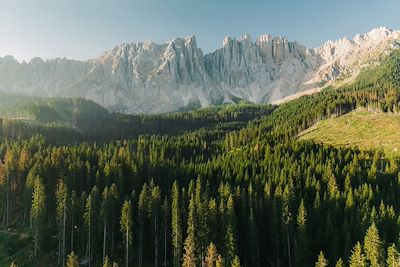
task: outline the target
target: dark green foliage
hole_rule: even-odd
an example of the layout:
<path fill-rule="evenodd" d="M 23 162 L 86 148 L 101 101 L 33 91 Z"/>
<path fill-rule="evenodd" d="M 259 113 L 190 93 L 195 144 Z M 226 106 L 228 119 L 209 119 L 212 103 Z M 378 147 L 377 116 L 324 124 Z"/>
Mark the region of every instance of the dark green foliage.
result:
<path fill-rule="evenodd" d="M 56 265 L 58 243 L 62 244 L 63 255 L 70 255 L 94 266 L 103 266 L 103 260 L 131 266 L 160 266 L 165 263 L 169 266 L 240 266 L 328 266 L 381 266 L 398 261 L 399 254 L 396 248 L 400 231 L 400 181 L 398 173 L 398 159 L 388 159 L 379 151 L 368 151 L 330 146 L 297 140 L 296 135 L 319 120 L 332 116 L 339 116 L 356 108 L 372 109 L 381 112 L 396 112 L 400 111 L 399 53 L 393 53 L 387 61 L 373 70 L 367 70 L 352 84 L 337 90 L 328 89 L 316 95 L 303 97 L 278 107 L 242 105 L 160 115 L 134 115 L 110 114 L 93 103 L 83 100 L 39 100 L 30 111 L 40 123 L 34 126 L 20 120 L 7 119 L 1 124 L 6 137 L 0 144 L 0 212 L 2 226 L 24 237 L 25 250 L 33 254 L 36 235 L 38 258 L 44 258 Z M 14 260 L 20 266 L 33 266 L 14 252 L 0 251 L 10 264 Z M 35 234 L 35 225 L 44 229 Z M 38 129 L 44 135 L 31 135 Z M 8 241 L 11 249 L 16 248 L 12 241 Z"/>

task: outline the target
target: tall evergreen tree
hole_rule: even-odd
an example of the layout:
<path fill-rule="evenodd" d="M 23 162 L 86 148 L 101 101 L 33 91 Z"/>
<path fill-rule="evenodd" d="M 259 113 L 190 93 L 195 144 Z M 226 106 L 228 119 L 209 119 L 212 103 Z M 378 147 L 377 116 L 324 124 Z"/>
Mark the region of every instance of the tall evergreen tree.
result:
<path fill-rule="evenodd" d="M 215 266 L 216 267 L 223 267 L 225 266 L 225 262 L 222 256 L 219 254 L 216 261 Z"/>
<path fill-rule="evenodd" d="M 308 244 L 308 240 L 306 224 L 307 220 L 307 211 L 305 207 L 305 206 L 303 198 L 300 203 L 300 205 L 298 209 L 296 221 L 297 221 L 297 226 L 296 247 L 296 252 L 297 266 L 307 266 L 308 264 L 308 255 L 309 251 Z"/>
<path fill-rule="evenodd" d="M 176 267 L 180 265 L 179 263 L 182 255 L 182 228 L 181 224 L 182 222 L 181 214 L 180 195 L 180 191 L 176 180 L 172 186 L 171 197 L 172 201 L 171 208 L 171 221 L 172 234 L 173 260 L 173 266 Z"/>
<path fill-rule="evenodd" d="M 217 259 L 218 255 L 216 246 L 211 242 L 209 246 L 207 248 L 206 254 L 204 262 L 206 267 L 215 267 L 215 266 Z"/>
<path fill-rule="evenodd" d="M 352 251 L 352 253 L 349 260 L 349 267 L 366 267 L 365 257 L 363 253 L 361 243 L 359 242 L 357 242 Z"/>
<path fill-rule="evenodd" d="M 116 218 L 118 217 L 119 203 L 120 199 L 119 192 L 115 184 L 113 183 L 110 187 L 109 191 L 110 209 L 111 231 L 111 256 L 113 256 L 114 250 L 115 228 Z"/>
<path fill-rule="evenodd" d="M 233 260 L 231 264 L 231 267 L 239 267 L 241 266 L 239 257 L 236 255 Z"/>
<path fill-rule="evenodd" d="M 106 186 L 103 191 L 102 196 L 101 211 L 101 215 L 103 222 L 103 262 L 105 262 L 106 252 L 107 235 L 108 219 L 111 213 L 111 195 L 108 187 Z"/>
<path fill-rule="evenodd" d="M 68 256 L 67 259 L 66 266 L 69 267 L 79 267 L 79 264 L 77 255 L 72 251 Z"/>
<path fill-rule="evenodd" d="M 112 264 L 109 259 L 108 256 L 106 256 L 103 261 L 103 267 L 112 267 Z"/>
<path fill-rule="evenodd" d="M 400 254 L 397 249 L 395 244 L 392 244 L 392 245 L 388 247 L 387 252 L 386 266 L 389 267 L 395 267 L 400 266 Z"/>
<path fill-rule="evenodd" d="M 338 258 L 340 259 L 336 262 L 335 267 L 344 267 L 344 263 L 342 259 L 343 258 Z"/>
<path fill-rule="evenodd" d="M 56 215 L 59 232 L 59 249 L 58 253 L 59 257 L 59 263 L 61 259 L 62 261 L 62 266 L 65 266 L 66 248 L 66 228 L 67 214 L 68 194 L 68 190 L 63 180 L 59 180 L 56 193 Z"/>
<path fill-rule="evenodd" d="M 161 191 L 159 187 L 160 186 L 153 186 L 151 193 L 151 209 L 153 225 L 154 237 L 154 267 L 158 267 L 159 257 L 159 249 L 160 251 L 159 242 L 159 227 L 160 221 L 159 219 L 161 211 Z"/>
<path fill-rule="evenodd" d="M 91 191 L 86 200 L 85 210 L 84 217 L 85 225 L 87 229 L 87 233 L 88 235 L 87 240 L 87 244 L 86 257 L 88 261 L 89 265 L 89 267 L 91 266 L 93 251 L 93 244 L 92 246 L 93 238 L 93 233 L 95 229 L 97 216 L 98 216 L 98 190 L 96 186 L 94 186 Z"/>
<path fill-rule="evenodd" d="M 142 187 L 141 194 L 140 192 L 138 203 L 138 211 L 139 231 L 139 262 L 138 267 L 142 267 L 143 261 L 144 234 L 145 230 L 146 220 L 146 214 L 149 208 L 148 206 L 149 204 L 149 198 L 148 185 L 145 183 Z"/>
<path fill-rule="evenodd" d="M 194 196 L 192 193 L 189 203 L 188 219 L 187 226 L 187 236 L 184 243 L 184 253 L 182 261 L 182 266 L 185 267 L 196 267 L 197 265 L 196 255 L 197 251 L 196 248 L 195 231 L 196 227 L 195 216 L 195 201 Z"/>
<path fill-rule="evenodd" d="M 226 224 L 225 245 L 225 252 L 226 256 L 225 257 L 227 262 L 232 263 L 236 254 L 237 249 L 236 228 L 236 219 L 234 205 L 233 197 L 230 195 L 228 198 L 226 212 Z"/>
<path fill-rule="evenodd" d="M 366 258 L 369 263 L 369 266 L 373 267 L 377 267 L 382 266 L 383 256 L 383 254 L 382 243 L 380 239 L 378 230 L 374 222 L 368 229 L 365 236 L 364 241 L 364 247 L 366 255 Z"/>
<path fill-rule="evenodd" d="M 326 267 L 328 266 L 328 262 L 324 255 L 325 254 L 321 251 L 318 256 L 317 262 L 315 263 L 315 267 Z"/>
<path fill-rule="evenodd" d="M 40 177 L 37 177 L 35 180 L 34 189 L 32 199 L 31 212 L 31 216 L 34 221 L 35 227 L 34 233 L 35 239 L 34 250 L 35 258 L 37 258 L 38 248 L 39 250 L 39 245 L 40 233 L 42 229 L 45 216 L 46 202 L 46 196 L 44 187 L 42 181 Z"/>
<path fill-rule="evenodd" d="M 129 246 L 132 241 L 132 226 L 133 222 L 132 217 L 132 204 L 130 200 L 125 200 L 122 207 L 120 224 L 121 228 L 121 232 L 124 234 L 125 252 L 125 263 L 126 267 L 130 266 L 129 265 Z"/>

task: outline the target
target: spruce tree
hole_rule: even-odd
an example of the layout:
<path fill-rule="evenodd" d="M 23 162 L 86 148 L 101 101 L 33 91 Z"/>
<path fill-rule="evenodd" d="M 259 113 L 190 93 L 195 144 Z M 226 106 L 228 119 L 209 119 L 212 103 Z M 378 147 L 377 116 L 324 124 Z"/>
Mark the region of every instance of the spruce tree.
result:
<path fill-rule="evenodd" d="M 87 239 L 87 243 L 86 258 L 88 259 L 89 267 L 91 266 L 93 251 L 93 236 L 95 236 L 96 238 L 95 232 L 97 216 L 98 216 L 98 190 L 96 186 L 94 186 L 91 191 L 86 200 L 84 216 L 84 221 L 87 231 L 88 236 Z"/>
<path fill-rule="evenodd" d="M 65 264 L 66 248 L 66 226 L 67 214 L 68 194 L 68 190 L 63 180 L 59 180 L 59 182 L 57 186 L 56 197 L 56 216 L 59 233 L 59 263 L 60 261 L 60 257 L 61 255 L 62 262 L 62 266 L 66 265 Z"/>
<path fill-rule="evenodd" d="M 342 259 L 343 258 L 338 258 L 340 259 L 336 262 L 335 267 L 344 267 L 344 263 Z"/>
<path fill-rule="evenodd" d="M 138 267 L 142 267 L 143 261 L 143 252 L 144 240 L 144 236 L 146 221 L 146 214 L 149 208 L 148 206 L 149 204 L 149 198 L 148 185 L 145 183 L 142 187 L 141 194 L 140 192 L 138 203 L 138 212 L 139 232 L 139 262 Z"/>
<path fill-rule="evenodd" d="M 326 267 L 328 266 L 328 262 L 324 255 L 325 254 L 321 251 L 318 256 L 317 262 L 315 263 L 315 267 Z"/>
<path fill-rule="evenodd" d="M 296 252 L 297 266 L 307 266 L 308 264 L 308 255 L 309 251 L 308 246 L 308 240 L 306 224 L 307 220 L 307 211 L 305 207 L 303 199 L 302 199 L 299 206 L 296 219 L 297 225 L 296 246 Z"/>
<path fill-rule="evenodd" d="M 216 267 L 224 267 L 225 263 L 225 262 L 222 256 L 219 254 L 216 261 L 215 266 Z"/>
<path fill-rule="evenodd" d="M 226 210 L 226 222 L 225 245 L 225 254 L 226 260 L 228 263 L 233 262 L 234 258 L 236 255 L 237 250 L 236 229 L 236 219 L 234 205 L 233 197 L 230 195 L 228 198 Z"/>
<path fill-rule="evenodd" d="M 181 258 L 182 250 L 182 224 L 181 226 L 182 220 L 181 216 L 180 195 L 180 191 L 176 180 L 172 186 L 171 199 L 172 197 L 171 212 L 171 225 L 172 231 L 171 235 L 173 252 L 173 266 L 176 267 L 180 265 L 179 263 Z"/>
<path fill-rule="evenodd" d="M 112 267 L 112 265 L 108 257 L 109 256 L 106 256 L 103 261 L 103 267 Z"/>
<path fill-rule="evenodd" d="M 192 193 L 189 203 L 188 219 L 187 226 L 187 236 L 184 243 L 184 253 L 182 261 L 182 266 L 185 267 L 196 267 L 196 252 L 197 254 L 196 248 L 195 231 L 196 227 L 195 216 L 195 200 L 193 195 Z"/>
<path fill-rule="evenodd" d="M 397 249 L 395 244 L 392 244 L 392 245 L 388 247 L 387 252 L 386 266 L 389 267 L 395 267 L 400 266 L 400 255 Z"/>
<path fill-rule="evenodd" d="M 111 212 L 111 195 L 108 187 L 105 187 L 102 194 L 101 212 L 101 216 L 103 221 L 103 262 L 105 261 L 106 253 L 107 234 L 108 220 L 109 217 Z"/>
<path fill-rule="evenodd" d="M 206 267 L 215 267 L 215 266 L 217 259 L 218 255 L 216 246 L 211 242 L 209 246 L 207 248 L 206 254 L 204 262 Z"/>
<path fill-rule="evenodd" d="M 79 265 L 78 258 L 74 252 L 73 250 L 68 256 L 67 259 L 66 266 L 69 267 L 79 267 Z"/>
<path fill-rule="evenodd" d="M 357 242 L 352 251 L 352 253 L 349 260 L 349 267 L 366 267 L 365 257 L 362 250 L 361 243 L 359 242 Z"/>
<path fill-rule="evenodd" d="M 374 267 L 378 267 L 382 265 L 383 258 L 383 254 L 382 243 L 380 239 L 378 230 L 374 222 L 368 229 L 365 236 L 364 241 L 364 249 L 366 254 L 366 258 L 369 263 L 369 266 Z"/>
<path fill-rule="evenodd" d="M 133 222 L 132 217 L 132 204 L 130 200 L 125 200 L 122 207 L 121 214 L 121 218 L 120 222 L 121 232 L 124 236 L 125 250 L 125 266 L 128 267 L 129 265 L 129 245 L 131 244 L 132 240 L 132 226 Z"/>
<path fill-rule="evenodd" d="M 115 184 L 113 183 L 110 188 L 109 190 L 110 204 L 110 214 L 111 226 L 110 224 L 111 230 L 111 257 L 113 256 L 114 250 L 115 229 L 116 219 L 119 215 L 119 211 L 120 199 L 119 192 Z"/>
<path fill-rule="evenodd" d="M 161 211 L 161 191 L 159 187 L 160 186 L 153 186 L 151 193 L 151 216 L 153 221 L 154 241 L 154 267 L 158 267 L 159 257 L 159 229 L 160 219 L 159 219 Z"/>
<path fill-rule="evenodd" d="M 231 267 L 239 267 L 241 266 L 239 257 L 236 255 L 231 263 Z"/>
<path fill-rule="evenodd" d="M 40 177 L 37 177 L 35 180 L 34 189 L 32 197 L 31 213 L 31 217 L 34 221 L 35 226 L 34 235 L 34 253 L 36 259 L 39 247 L 39 241 L 44 220 L 45 215 L 46 203 L 46 196 L 44 187 L 42 181 Z"/>

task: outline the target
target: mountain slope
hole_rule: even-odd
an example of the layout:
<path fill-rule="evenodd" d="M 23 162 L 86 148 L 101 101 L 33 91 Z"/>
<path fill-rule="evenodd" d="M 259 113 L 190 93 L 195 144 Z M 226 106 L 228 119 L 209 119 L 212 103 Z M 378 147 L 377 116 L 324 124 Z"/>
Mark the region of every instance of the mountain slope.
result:
<path fill-rule="evenodd" d="M 390 155 L 399 155 L 400 145 L 400 115 L 380 112 L 362 111 L 355 111 L 336 118 L 332 118 L 318 122 L 317 124 L 300 134 L 300 140 L 312 140 L 323 143 L 337 146 L 356 147 L 367 150 L 381 149 Z"/>
<path fill-rule="evenodd" d="M 150 41 L 142 43 L 121 44 L 92 60 L 82 62 L 65 59 L 42 60 L 38 58 L 21 63 L 8 56 L 0 59 L 0 91 L 46 97 L 60 96 L 67 97 L 86 97 L 114 111 L 120 111 L 128 113 L 160 113 L 202 107 L 214 104 L 237 102 L 241 100 L 257 103 L 278 101 L 296 93 L 319 91 L 324 86 L 350 80 L 358 74 L 361 69 L 372 64 L 378 63 L 392 50 L 399 47 L 400 33 L 384 28 L 377 28 L 366 34 L 357 36 L 351 40 L 345 38 L 334 42 L 329 41 L 317 49 L 309 49 L 298 43 L 289 41 L 285 38 L 263 35 L 253 42 L 248 34 L 239 39 L 225 37 L 222 48 L 204 56 L 194 37 L 176 38 L 164 44 L 156 44 Z"/>

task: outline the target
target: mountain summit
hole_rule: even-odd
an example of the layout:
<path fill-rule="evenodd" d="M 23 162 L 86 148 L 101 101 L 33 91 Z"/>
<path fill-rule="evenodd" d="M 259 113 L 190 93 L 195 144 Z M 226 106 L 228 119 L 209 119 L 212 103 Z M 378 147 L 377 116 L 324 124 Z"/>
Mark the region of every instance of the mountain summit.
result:
<path fill-rule="evenodd" d="M 42 96 L 86 97 L 114 111 L 130 113 L 160 113 L 244 100 L 257 103 L 277 102 L 301 94 L 317 91 L 327 85 L 342 81 L 350 80 L 356 76 L 362 68 L 380 61 L 383 55 L 400 46 L 400 32 L 381 27 L 361 35 L 357 35 L 352 39 L 345 38 L 335 41 L 328 41 L 318 48 L 309 49 L 299 43 L 290 41 L 283 37 L 275 37 L 268 35 L 262 35 L 254 41 L 247 34 L 238 39 L 227 37 L 223 40 L 222 47 L 214 52 L 205 55 L 197 45 L 195 36 L 174 39 L 163 44 L 158 44 L 148 41 L 141 43 L 120 44 L 96 58 L 88 61 L 80 61 L 61 59 L 44 60 L 36 58 L 27 63 L 20 63 L 9 56 L 0 58 L 0 90 L 4 92 Z"/>

